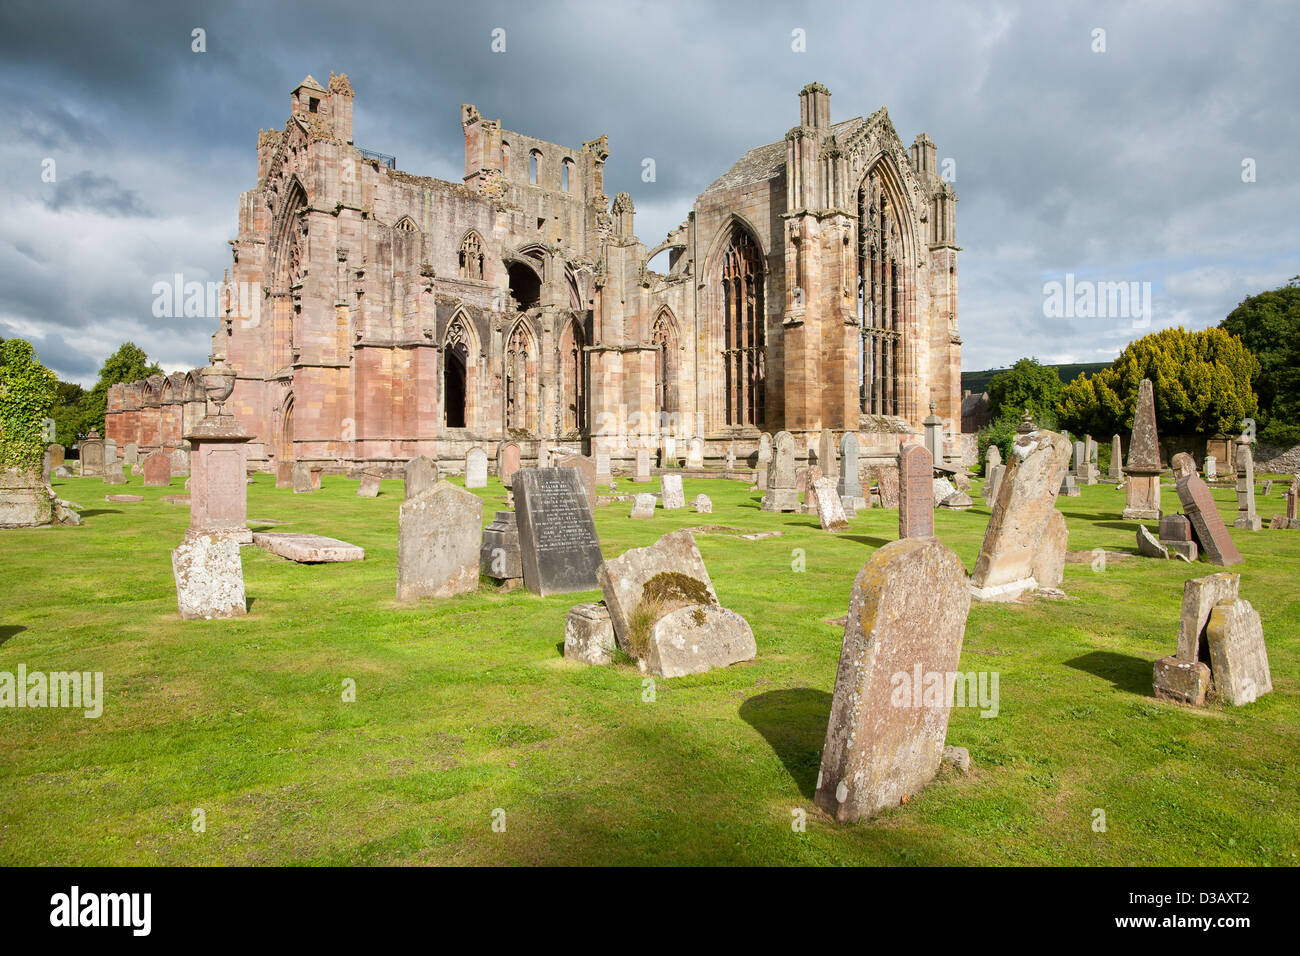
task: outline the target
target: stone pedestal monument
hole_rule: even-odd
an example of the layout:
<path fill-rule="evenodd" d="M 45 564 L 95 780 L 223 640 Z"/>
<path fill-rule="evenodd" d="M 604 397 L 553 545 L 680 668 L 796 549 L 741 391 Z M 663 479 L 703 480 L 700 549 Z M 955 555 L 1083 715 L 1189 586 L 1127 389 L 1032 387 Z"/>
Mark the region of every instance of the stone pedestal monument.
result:
<path fill-rule="evenodd" d="M 1127 520 L 1158 520 L 1160 516 L 1161 497 L 1159 449 L 1152 382 L 1144 378 L 1140 383 L 1134 424 L 1126 467 L 1126 505 L 1121 516 Z"/>

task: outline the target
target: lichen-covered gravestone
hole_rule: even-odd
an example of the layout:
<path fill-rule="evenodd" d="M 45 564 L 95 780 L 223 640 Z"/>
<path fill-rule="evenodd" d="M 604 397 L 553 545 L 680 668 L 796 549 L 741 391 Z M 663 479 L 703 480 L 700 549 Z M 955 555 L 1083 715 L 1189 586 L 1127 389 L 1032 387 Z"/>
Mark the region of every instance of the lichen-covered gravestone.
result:
<path fill-rule="evenodd" d="M 482 536 L 482 501 L 478 496 L 444 481 L 439 481 L 433 488 L 404 502 L 399 512 L 397 600 L 410 601 L 425 597 L 446 597 L 474 591 L 478 585 Z"/>
<path fill-rule="evenodd" d="M 912 537 L 890 542 L 875 552 L 857 576 L 850 600 L 814 802 L 840 822 L 862 820 L 915 794 L 935 776 L 941 762 L 952 697 L 949 676 L 957 671 L 970 599 L 967 577 L 960 559 L 935 539 Z"/>
<path fill-rule="evenodd" d="M 693 500 L 693 506 L 696 513 L 701 514 L 711 514 L 713 510 L 711 499 L 707 496 L 703 494 L 699 494 Z"/>
<path fill-rule="evenodd" d="M 795 447 L 793 435 L 784 430 L 777 433 L 774 442 L 773 456 L 768 469 L 767 489 L 761 504 L 761 510 L 769 512 L 796 512 L 799 506 L 795 469 Z"/>
<path fill-rule="evenodd" d="M 737 612 L 721 607 L 693 537 L 688 531 L 665 535 L 650 547 L 630 550 L 600 566 L 600 584 L 619 648 L 642 663 L 650 673 L 667 678 L 702 672 L 755 658 L 757 648 L 750 625 Z"/>
<path fill-rule="evenodd" d="M 312 475 L 312 470 L 308 462 L 298 461 L 293 464 L 292 483 L 294 494 L 311 493 L 315 490 Z"/>
<path fill-rule="evenodd" d="M 837 482 L 837 492 L 842 500 L 856 507 L 863 496 L 859 470 L 859 441 L 856 433 L 849 431 L 842 436 L 840 443 L 840 470 Z"/>
<path fill-rule="evenodd" d="M 239 544 L 233 537 L 222 535 L 187 533 L 183 543 L 171 552 L 180 615 L 184 620 L 226 618 L 245 615 L 247 611 Z"/>
<path fill-rule="evenodd" d="M 404 498 L 409 500 L 432 489 L 438 482 L 438 468 L 436 462 L 426 456 L 419 456 L 408 461 L 404 469 Z"/>
<path fill-rule="evenodd" d="M 662 506 L 664 510 L 676 510 L 685 508 L 686 504 L 680 475 L 672 474 L 661 475 L 661 494 Z"/>
<path fill-rule="evenodd" d="M 828 477 L 813 479 L 812 487 L 816 502 L 816 508 L 820 525 L 824 531 L 837 533 L 848 530 L 848 521 L 840 498 L 836 490 L 835 480 Z"/>
<path fill-rule="evenodd" d="M 635 495 L 634 500 L 634 507 L 629 516 L 630 518 L 645 519 L 653 518 L 655 512 L 657 500 L 653 494 L 645 493 Z"/>

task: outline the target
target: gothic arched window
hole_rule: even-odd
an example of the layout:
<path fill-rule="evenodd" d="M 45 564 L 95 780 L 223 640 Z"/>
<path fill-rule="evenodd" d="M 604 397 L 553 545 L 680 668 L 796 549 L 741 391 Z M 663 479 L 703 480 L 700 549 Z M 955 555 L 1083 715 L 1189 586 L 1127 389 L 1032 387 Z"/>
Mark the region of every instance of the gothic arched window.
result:
<path fill-rule="evenodd" d="M 764 423 L 765 355 L 764 275 L 760 249 L 748 232 L 736 223 L 723 254 L 721 285 L 723 308 L 723 360 L 725 375 L 725 405 L 727 425 L 760 425 Z"/>
<path fill-rule="evenodd" d="M 484 255 L 482 245 L 482 241 L 476 232 L 471 231 L 465 237 L 462 242 L 459 254 L 459 267 L 460 275 L 464 278 L 479 280 L 484 279 Z"/>

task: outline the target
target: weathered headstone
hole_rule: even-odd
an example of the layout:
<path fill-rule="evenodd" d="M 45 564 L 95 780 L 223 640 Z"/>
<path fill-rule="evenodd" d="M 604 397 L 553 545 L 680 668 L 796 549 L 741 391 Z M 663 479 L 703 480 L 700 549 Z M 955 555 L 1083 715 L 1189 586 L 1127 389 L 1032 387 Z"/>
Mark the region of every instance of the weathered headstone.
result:
<path fill-rule="evenodd" d="M 859 452 L 859 440 L 855 432 L 846 431 L 840 441 L 840 470 L 837 482 L 837 491 L 841 499 L 847 503 L 850 498 L 855 506 L 863 496 L 860 475 Z"/>
<path fill-rule="evenodd" d="M 487 483 L 487 454 L 481 447 L 475 446 L 467 451 L 465 462 L 465 485 L 466 489 L 475 488 L 485 488 Z"/>
<path fill-rule="evenodd" d="M 676 474 L 666 474 L 661 476 L 661 502 L 664 510 L 675 510 L 685 508 L 686 503 L 682 486 L 681 476 Z"/>
<path fill-rule="evenodd" d="M 1209 562 L 1222 566 L 1230 566 L 1240 563 L 1244 560 L 1228 532 L 1206 483 L 1194 473 L 1178 479 L 1175 486 L 1185 515 L 1189 518 L 1202 552 Z"/>
<path fill-rule="evenodd" d="M 1068 529 L 1064 515 L 1053 508 L 1045 524 L 1041 540 L 1031 565 L 1032 576 L 1040 590 L 1059 590 L 1062 583 L 1068 548 Z"/>
<path fill-rule="evenodd" d="M 991 475 L 993 467 L 1003 464 L 1000 449 L 998 445 L 990 443 L 987 448 L 985 458 L 985 465 L 984 474 L 986 479 Z"/>
<path fill-rule="evenodd" d="M 89 436 L 78 443 L 78 449 L 81 477 L 103 477 L 105 463 L 104 444 L 96 429 L 92 429 Z"/>
<path fill-rule="evenodd" d="M 521 469 L 514 477 L 517 522 L 525 587 L 541 596 L 593 589 L 597 586 L 596 573 L 602 559 L 591 508 L 580 476 L 575 468 L 549 468 L 545 469 Z"/>
<path fill-rule="evenodd" d="M 908 443 L 901 445 L 898 458 L 899 506 L 899 538 L 924 537 L 934 537 L 934 527 L 933 461 L 929 451 L 922 445 Z"/>
<path fill-rule="evenodd" d="M 787 431 L 779 431 L 774 440 L 773 454 L 768 469 L 768 486 L 761 504 L 761 510 L 769 512 L 796 512 L 799 506 L 795 472 L 795 446 L 793 436 Z"/>
<path fill-rule="evenodd" d="M 130 466 L 139 463 L 138 445 L 134 442 L 129 442 L 124 445 L 123 460 L 123 465 Z"/>
<path fill-rule="evenodd" d="M 1217 469 L 1217 459 L 1213 456 L 1206 456 L 1204 463 L 1205 480 L 1208 482 L 1216 480 L 1218 476 Z"/>
<path fill-rule="evenodd" d="M 152 453 L 146 457 L 143 463 L 143 484 L 147 487 L 159 487 L 169 485 L 171 476 L 171 459 L 166 453 L 160 451 Z"/>
<path fill-rule="evenodd" d="M 1053 516 L 1062 477 L 1069 463 L 1071 444 L 1063 435 L 1036 428 L 1026 419 L 1017 435 L 1005 474 L 1001 478 L 972 579 L 972 593 L 977 601 L 1009 601 L 1039 586 L 1033 571 Z"/>
<path fill-rule="evenodd" d="M 1122 513 L 1124 520 L 1159 520 L 1161 500 L 1159 448 L 1152 383 L 1149 379 L 1143 379 L 1140 384 L 1125 476 L 1126 506 Z"/>
<path fill-rule="evenodd" d="M 608 609 L 602 603 L 581 603 L 571 608 L 566 616 L 564 646 L 565 658 L 596 666 L 611 664 L 616 643 Z"/>
<path fill-rule="evenodd" d="M 570 468 L 577 470 L 586 493 L 589 507 L 594 510 L 596 499 L 597 471 L 595 462 L 589 457 L 577 455 L 570 455 L 559 458 L 555 467 Z"/>
<path fill-rule="evenodd" d="M 657 501 L 656 495 L 645 493 L 643 494 L 637 494 L 634 498 L 634 507 L 629 516 L 631 518 L 644 519 L 653 518 L 655 512 Z"/>
<path fill-rule="evenodd" d="M 691 439 L 688 445 L 687 467 L 690 469 L 702 469 L 704 457 L 704 441 L 700 438 L 696 437 Z"/>
<path fill-rule="evenodd" d="M 611 463 L 611 459 L 608 452 L 601 451 L 595 455 L 596 469 L 596 478 L 597 484 L 607 486 L 612 482 Z"/>
<path fill-rule="evenodd" d="M 295 494 L 310 493 L 314 491 L 312 476 L 312 468 L 308 462 L 297 461 L 293 463 L 292 476 L 293 490 Z"/>
<path fill-rule="evenodd" d="M 1270 479 L 1265 481 L 1263 489 L 1263 496 L 1267 498 L 1271 493 L 1273 485 L 1273 481 L 1274 480 Z"/>
<path fill-rule="evenodd" d="M 1214 688 L 1220 698 L 1236 706 L 1252 703 L 1260 696 L 1272 691 L 1271 676 L 1260 616 L 1246 600 L 1237 599 L 1216 604 L 1210 614 L 1206 630 Z"/>
<path fill-rule="evenodd" d="M 308 564 L 353 562 L 364 560 L 364 548 L 335 538 L 307 533 L 285 532 L 257 532 L 252 535 L 252 544 L 276 555 L 298 563 Z"/>
<path fill-rule="evenodd" d="M 1222 604 L 1231 605 L 1237 601 L 1240 577 L 1237 573 L 1223 572 L 1185 581 L 1180 613 L 1177 652 L 1155 662 L 1153 670 L 1153 689 L 1155 696 L 1197 706 L 1203 706 L 1214 683 L 1210 665 L 1213 659 L 1210 647 L 1208 629 L 1213 610 Z"/>
<path fill-rule="evenodd" d="M 635 470 L 633 481 L 637 483 L 645 483 L 650 481 L 650 454 L 648 449 L 643 447 L 636 450 Z"/>
<path fill-rule="evenodd" d="M 1254 531 L 1260 531 L 1263 525 L 1256 509 L 1255 482 L 1253 455 L 1250 442 L 1238 440 L 1236 451 L 1236 478 L 1237 516 L 1234 522 L 1234 527 Z"/>
<path fill-rule="evenodd" d="M 408 461 L 404 468 L 404 500 L 410 500 L 430 490 L 438 483 L 439 477 L 437 463 L 433 460 L 424 456 L 419 456 Z M 297 482 L 295 471 L 295 491 Z"/>
<path fill-rule="evenodd" d="M 999 462 L 993 465 L 985 481 L 983 489 L 983 496 L 990 501 L 995 500 L 998 488 L 1005 472 L 1005 466 Z"/>
<path fill-rule="evenodd" d="M 497 511 L 492 522 L 484 529 L 480 551 L 480 569 L 482 574 L 501 582 L 522 581 L 523 576 L 521 551 L 515 511 Z"/>
<path fill-rule="evenodd" d="M 835 479 L 839 477 L 839 464 L 837 459 L 836 444 L 833 432 L 827 428 L 823 428 L 819 434 L 818 453 L 818 459 L 817 464 L 821 469 L 823 477 Z"/>
<path fill-rule="evenodd" d="M 693 500 L 693 506 L 696 513 L 701 514 L 712 514 L 713 509 L 711 499 L 707 496 L 703 494 L 699 494 Z"/>
<path fill-rule="evenodd" d="M 1197 473 L 1195 460 L 1188 452 L 1177 452 L 1172 457 L 1170 461 L 1170 466 L 1174 476 L 1175 480 L 1186 475 L 1193 475 Z"/>
<path fill-rule="evenodd" d="M 104 483 L 116 485 L 126 483 L 126 478 L 123 471 L 123 462 L 116 460 L 106 463 L 104 478 Z"/>
<path fill-rule="evenodd" d="M 897 806 L 933 779 L 940 766 L 952 699 L 950 675 L 957 673 L 970 598 L 966 574 L 960 559 L 934 538 L 902 538 L 877 549 L 856 578 L 850 601 L 815 798 L 816 804 L 840 822 L 863 820 L 884 808 Z"/>
<path fill-rule="evenodd" d="M 824 477 L 814 479 L 812 486 L 815 495 L 818 518 L 823 530 L 836 533 L 848 530 L 848 521 L 841 500 L 837 491 L 835 479 Z"/>
<path fill-rule="evenodd" d="M 47 446 L 46 450 L 49 456 L 49 464 L 51 471 L 64 466 L 66 459 L 66 452 L 64 446 L 60 444 L 54 443 Z"/>
<path fill-rule="evenodd" d="M 103 442 L 105 467 L 110 463 L 118 460 L 117 451 L 117 444 L 115 440 L 106 438 Z"/>
<path fill-rule="evenodd" d="M 277 462 L 276 471 L 276 480 L 275 487 L 278 489 L 288 489 L 293 487 L 294 470 L 295 463 L 291 460 L 281 460 Z"/>
<path fill-rule="evenodd" d="M 1163 514 L 1160 520 L 1158 535 L 1158 542 L 1166 551 L 1182 556 L 1190 562 L 1198 559 L 1198 546 L 1193 536 L 1190 521 L 1184 514 Z"/>
<path fill-rule="evenodd" d="M 796 480 L 796 487 L 804 492 L 804 501 L 801 511 L 805 514 L 816 515 L 818 510 L 816 489 L 813 482 L 823 477 L 819 465 L 813 465 L 799 470 Z"/>
<path fill-rule="evenodd" d="M 875 469 L 876 490 L 880 499 L 881 507 L 888 508 L 898 508 L 899 494 L 899 474 L 896 466 L 885 466 Z"/>
<path fill-rule="evenodd" d="M 1167 550 L 1156 537 L 1152 535 L 1145 525 L 1138 524 L 1136 534 L 1138 554 L 1142 556 L 1165 559 L 1169 557 Z"/>
<path fill-rule="evenodd" d="M 476 590 L 478 585 L 482 536 L 482 501 L 477 495 L 444 481 L 439 481 L 432 488 L 406 500 L 399 509 L 398 567 L 396 597 L 398 601 L 410 601 L 425 597 L 447 597 Z"/>
<path fill-rule="evenodd" d="M 738 614 L 720 606 L 692 534 L 678 531 L 664 536 L 652 546 L 629 551 L 600 565 L 599 581 L 619 647 L 630 656 L 643 662 L 652 674 L 668 677 L 699 673 L 755 657 L 756 643 L 748 623 Z"/>
<path fill-rule="evenodd" d="M 520 449 L 518 443 L 513 441 L 508 441 L 501 444 L 498 448 L 498 475 L 503 484 L 509 486 L 513 475 L 520 467 Z"/>
<path fill-rule="evenodd" d="M 757 457 L 757 461 L 760 467 L 760 471 L 766 470 L 762 466 L 769 462 L 772 457 L 772 444 L 773 440 L 770 433 L 764 432 L 760 435 Z"/>
<path fill-rule="evenodd" d="M 380 489 L 381 477 L 377 472 L 364 472 L 360 480 L 357 492 L 357 497 L 370 498 L 377 498 Z"/>
<path fill-rule="evenodd" d="M 185 620 L 227 618 L 245 615 L 247 611 L 239 544 L 233 537 L 220 535 L 187 533 L 183 543 L 171 552 L 180 616 Z"/>

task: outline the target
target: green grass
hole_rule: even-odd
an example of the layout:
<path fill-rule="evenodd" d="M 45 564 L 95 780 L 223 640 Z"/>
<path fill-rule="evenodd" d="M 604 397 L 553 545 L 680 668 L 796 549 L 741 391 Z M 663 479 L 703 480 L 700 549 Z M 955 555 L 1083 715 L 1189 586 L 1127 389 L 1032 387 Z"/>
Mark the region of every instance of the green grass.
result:
<path fill-rule="evenodd" d="M 854 577 L 872 551 L 897 536 L 897 511 L 864 511 L 845 534 L 825 535 L 810 516 L 761 514 L 757 494 L 734 482 L 686 479 L 687 499 L 702 491 L 714 500 L 712 517 L 681 511 L 633 521 L 626 502 L 596 509 L 606 557 L 696 524 L 785 532 L 756 542 L 720 535 L 697 536 L 720 600 L 752 623 L 758 659 L 717 672 L 657 682 L 655 701 L 643 702 L 643 676 L 629 665 L 589 669 L 561 658 L 565 610 L 599 592 L 540 598 L 519 590 L 397 605 L 394 586 L 400 482 L 384 481 L 379 499 L 356 499 L 356 481 L 326 476 L 321 493 L 297 496 L 259 475 L 249 489 L 250 526 L 337 536 L 366 548 L 365 562 L 302 567 L 251 547 L 242 550 L 250 615 L 233 621 L 179 621 L 169 556 L 188 524 L 188 509 L 160 502 L 172 489 L 104 486 L 97 478 L 55 481 L 60 496 L 84 504 L 84 526 L 0 531 L 4 573 L 0 671 L 104 671 L 104 716 L 93 721 L 77 711 L 0 709 L 0 864 L 1167 864 L 1296 864 L 1300 845 L 1300 588 L 1300 532 L 1232 532 L 1244 556 L 1241 592 L 1262 613 L 1275 691 L 1249 707 L 1190 709 L 1151 698 L 1151 662 L 1175 650 L 1182 581 L 1217 569 L 1134 557 L 1096 574 L 1087 563 L 1066 565 L 1065 599 L 971 608 L 961 669 L 1000 673 L 1000 714 L 983 720 L 973 708 L 954 710 L 947 741 L 970 748 L 976 770 L 966 777 L 946 773 L 908 803 L 861 825 L 833 824 L 811 803 L 843 630 L 826 622 L 844 614 Z M 1123 493 L 1103 484 L 1061 501 L 1073 549 L 1135 550 L 1134 525 L 1119 521 Z M 935 515 L 939 537 L 972 567 L 989 513 L 975 491 L 976 509 Z M 505 500 L 496 480 L 482 494 L 485 525 Z M 105 493 L 143 493 L 141 504 L 107 504 Z M 1214 492 L 1226 518 L 1234 516 L 1232 491 Z M 356 680 L 357 702 L 341 701 L 343 679 Z M 206 811 L 206 833 L 191 831 L 193 809 Z M 1093 809 L 1106 811 L 1106 833 L 1093 832 Z M 794 810 L 807 812 L 806 833 L 791 830 Z M 1277 498 L 1259 504 L 1265 521 L 1281 507 Z M 505 833 L 491 828 L 494 809 L 505 810 Z M 793 572 L 794 549 L 803 549 L 806 572 Z M 1177 511 L 1176 495 L 1166 487 L 1164 508 Z"/>

